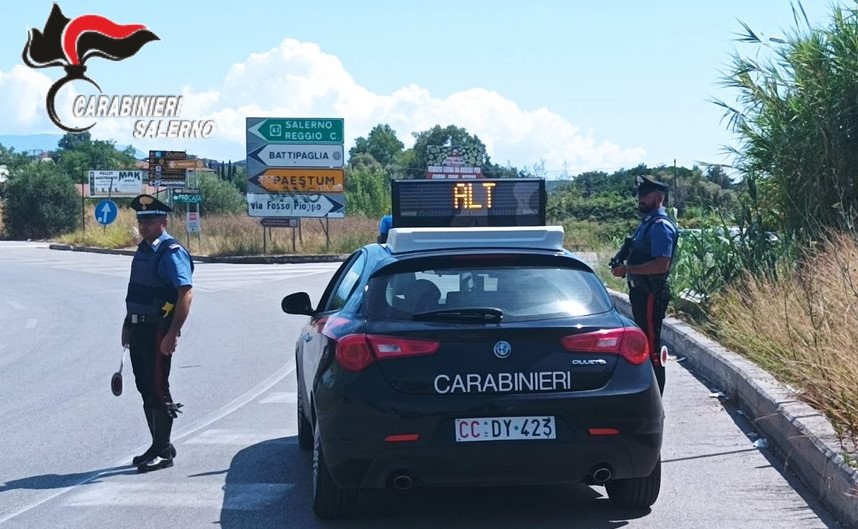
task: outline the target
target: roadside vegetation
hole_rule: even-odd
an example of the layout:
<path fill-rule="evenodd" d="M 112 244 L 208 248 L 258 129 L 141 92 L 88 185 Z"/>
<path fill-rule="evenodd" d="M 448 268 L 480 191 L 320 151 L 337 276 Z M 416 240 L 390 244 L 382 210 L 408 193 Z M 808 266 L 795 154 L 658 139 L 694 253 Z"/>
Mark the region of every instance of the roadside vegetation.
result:
<path fill-rule="evenodd" d="M 736 52 L 722 82 L 735 93 L 735 100 L 714 102 L 723 108 L 728 126 L 739 138 L 733 166 L 638 166 L 609 173 L 593 171 L 575 175 L 548 171 L 542 162 L 523 169 L 493 162 L 479 137 L 456 125 L 439 126 L 414 134 L 414 145 L 408 149 L 388 124 L 378 124 L 349 149 L 346 180 L 347 219 L 330 219 L 329 242 L 319 220 L 303 219 L 294 253 L 347 253 L 376 238 L 378 218 L 390 211 L 390 180 L 423 177 L 432 146 L 449 145 L 480 154 L 484 176 L 496 178 L 547 177 L 549 222 L 565 226 L 569 250 L 598 254 L 597 271 L 609 287 L 625 292 L 624 281 L 611 277 L 606 263 L 637 224 L 634 177 L 646 174 L 670 185 L 668 206 L 683 231 L 672 273 L 674 312 L 728 347 L 745 355 L 794 388 L 799 396 L 827 415 L 844 440 L 855 444 L 858 433 L 858 290 L 858 184 L 858 11 L 834 7 L 827 27 L 810 28 L 799 4 L 794 5 L 795 28 L 781 40 L 762 39 L 747 25 L 740 40 L 744 55 Z M 137 243 L 133 212 L 121 206 L 118 220 L 106 228 L 95 223 L 92 200 L 83 208 L 75 184 L 83 184 L 87 170 L 135 169 L 134 151 L 82 135 L 66 135 L 48 158 L 34 158 L 0 146 L 0 166 L 10 173 L 0 208 L 0 235 L 11 238 L 50 238 L 74 245 L 131 248 Z M 207 255 L 293 254 L 291 229 L 271 228 L 265 245 L 258 221 L 246 215 L 243 194 L 247 178 L 241 163 L 206 161 L 212 171 L 201 179 L 202 234 L 188 241 L 192 253 Z M 187 242 L 181 205 L 170 221 L 170 233 Z M 50 208 L 40 207 L 48 200 L 32 193 L 50 190 Z"/>
<path fill-rule="evenodd" d="M 328 223 L 329 241 L 325 234 L 325 225 L 317 219 L 303 219 L 300 228 L 295 230 L 295 251 L 292 246 L 292 228 L 269 228 L 263 242 L 263 229 L 255 219 L 243 214 L 223 214 L 203 215 L 201 223 L 201 233 L 188 235 L 182 211 L 168 217 L 168 232 L 185 244 L 194 255 L 223 256 L 252 255 L 319 254 L 348 254 L 358 247 L 375 240 L 378 220 L 365 217 L 350 217 L 346 219 L 330 219 Z M 88 246 L 118 249 L 134 249 L 139 241 L 134 211 L 127 208 L 120 209 L 117 221 L 105 227 L 95 221 L 94 206 L 88 205 L 86 213 L 86 230 L 79 229 L 56 238 L 57 242 L 74 246 Z"/>
<path fill-rule="evenodd" d="M 816 408 L 825 411 L 846 447 L 858 447 L 858 392 L 855 382 L 858 371 L 858 246 L 853 235 L 833 234 L 821 242 L 818 248 L 797 261 L 782 262 L 778 275 L 770 277 L 746 277 L 742 283 L 718 294 L 711 308 L 711 328 L 722 344 L 745 355 L 779 379 L 796 388 L 801 398 Z"/>
<path fill-rule="evenodd" d="M 723 82 L 735 91 L 736 101 L 720 101 L 731 128 L 742 140 L 734 154 L 747 188 L 739 220 L 749 228 L 749 242 L 742 251 L 741 272 L 708 298 L 705 326 L 722 344 L 745 354 L 797 390 L 798 396 L 826 414 L 854 457 L 858 431 L 858 348 L 858 332 L 856 276 L 858 199 L 855 176 L 858 172 L 858 106 L 858 10 L 835 8 L 826 27 L 811 28 L 799 2 L 793 8 L 795 27 L 782 40 L 763 39 L 745 24 L 741 42 L 752 50 L 746 55 L 736 54 Z M 769 231 L 779 232 L 784 243 L 770 248 L 761 245 Z"/>

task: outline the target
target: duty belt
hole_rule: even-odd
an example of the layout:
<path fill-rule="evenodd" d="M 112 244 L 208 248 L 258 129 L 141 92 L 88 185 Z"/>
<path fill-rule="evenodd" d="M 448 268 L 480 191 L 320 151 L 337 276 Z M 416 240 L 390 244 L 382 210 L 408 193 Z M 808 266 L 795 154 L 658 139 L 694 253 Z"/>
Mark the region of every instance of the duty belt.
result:
<path fill-rule="evenodd" d="M 159 323 L 162 319 L 161 317 L 156 315 L 140 314 L 130 314 L 129 316 L 131 324 L 154 323 Z"/>

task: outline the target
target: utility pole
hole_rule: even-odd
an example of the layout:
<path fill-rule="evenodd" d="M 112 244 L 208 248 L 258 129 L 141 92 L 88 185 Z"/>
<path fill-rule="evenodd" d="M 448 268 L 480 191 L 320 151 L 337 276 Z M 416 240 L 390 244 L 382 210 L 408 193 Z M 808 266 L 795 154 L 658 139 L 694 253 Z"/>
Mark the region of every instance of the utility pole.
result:
<path fill-rule="evenodd" d="M 678 189 L 679 191 L 678 181 L 677 168 L 676 159 L 674 159 L 674 193 L 675 207 L 678 213 L 679 198 Z"/>

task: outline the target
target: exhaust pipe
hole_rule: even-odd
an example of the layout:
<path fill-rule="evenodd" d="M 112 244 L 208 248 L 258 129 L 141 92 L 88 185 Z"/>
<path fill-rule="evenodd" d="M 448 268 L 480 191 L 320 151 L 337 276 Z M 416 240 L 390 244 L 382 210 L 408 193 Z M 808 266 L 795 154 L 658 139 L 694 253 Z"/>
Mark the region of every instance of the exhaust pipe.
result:
<path fill-rule="evenodd" d="M 608 467 L 598 467 L 593 471 L 592 476 L 593 481 L 597 484 L 601 485 L 610 480 L 612 476 L 612 470 Z"/>
<path fill-rule="evenodd" d="M 393 487 L 397 490 L 404 491 L 410 489 L 413 485 L 413 481 L 412 477 L 406 474 L 402 474 L 394 477 L 392 481 Z"/>

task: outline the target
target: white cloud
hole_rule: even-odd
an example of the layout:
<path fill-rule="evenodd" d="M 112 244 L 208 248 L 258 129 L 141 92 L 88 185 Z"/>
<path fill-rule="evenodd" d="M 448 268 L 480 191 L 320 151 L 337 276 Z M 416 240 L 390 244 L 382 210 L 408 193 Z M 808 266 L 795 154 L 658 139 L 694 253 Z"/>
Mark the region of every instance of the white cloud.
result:
<path fill-rule="evenodd" d="M 45 107 L 45 98 L 53 80 L 45 74 L 22 65 L 17 65 L 7 72 L 0 71 L 0 122 L 3 133 L 22 134 L 56 132 L 56 128 L 49 119 Z M 61 91 L 57 104 L 58 112 L 61 107 L 70 103 L 69 95 Z"/>
<path fill-rule="evenodd" d="M 218 159 L 242 159 L 245 154 L 245 118 L 249 116 L 314 117 L 341 117 L 345 119 L 347 150 L 357 136 L 365 136 L 375 124 L 388 123 L 407 146 L 413 143 L 411 133 L 426 130 L 437 124 L 462 126 L 482 140 L 494 162 L 524 168 L 542 160 L 548 168 L 566 167 L 571 174 L 588 169 L 601 169 L 635 165 L 644 159 L 643 148 L 619 146 L 605 139 L 597 139 L 592 131 L 583 132 L 563 117 L 545 108 L 526 110 L 497 92 L 483 88 L 470 88 L 443 98 L 435 97 L 425 89 L 414 84 L 406 85 L 390 94 L 376 94 L 357 83 L 338 58 L 321 50 L 317 44 L 285 39 L 278 47 L 263 53 L 251 54 L 243 63 L 231 65 L 220 88 L 198 92 L 189 87 L 183 88 L 182 119 L 214 119 L 218 125 L 214 137 L 206 140 L 136 140 L 131 135 L 131 121 L 103 118 L 92 131 L 95 137 L 114 139 L 120 144 L 131 143 L 141 150 L 152 148 L 182 149 Z M 0 73 L 0 93 L 13 95 L 0 102 L 0 119 L 15 115 L 12 122 L 16 132 L 43 132 L 51 127 L 44 110 L 44 96 L 52 80 L 23 66 L 17 66 L 8 74 Z M 15 89 L 7 93 L 7 86 Z M 107 88 L 106 93 L 117 93 Z"/>

